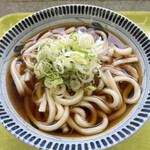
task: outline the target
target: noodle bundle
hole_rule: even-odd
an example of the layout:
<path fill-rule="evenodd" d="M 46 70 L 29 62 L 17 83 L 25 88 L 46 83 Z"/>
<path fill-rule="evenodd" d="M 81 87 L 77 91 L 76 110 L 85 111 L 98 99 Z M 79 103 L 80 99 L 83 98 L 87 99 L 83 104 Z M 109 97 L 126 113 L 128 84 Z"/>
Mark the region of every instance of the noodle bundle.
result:
<path fill-rule="evenodd" d="M 119 118 L 126 112 L 128 106 L 137 103 L 141 94 L 141 90 L 139 80 L 139 74 L 137 66 L 138 58 L 134 53 L 131 47 L 127 46 L 121 48 L 114 43 L 110 43 L 105 31 L 93 29 L 89 30 L 87 27 L 79 26 L 80 27 L 62 28 L 58 28 L 44 32 L 35 40 L 29 40 L 24 46 L 21 52 L 21 54 L 13 59 L 10 66 L 10 71 L 12 78 L 20 97 L 24 97 L 24 105 L 26 113 L 30 121 L 39 129 L 45 131 L 59 131 L 65 134 L 70 133 L 74 130 L 80 134 L 85 135 L 90 135 L 97 134 L 106 130 L 110 122 Z"/>

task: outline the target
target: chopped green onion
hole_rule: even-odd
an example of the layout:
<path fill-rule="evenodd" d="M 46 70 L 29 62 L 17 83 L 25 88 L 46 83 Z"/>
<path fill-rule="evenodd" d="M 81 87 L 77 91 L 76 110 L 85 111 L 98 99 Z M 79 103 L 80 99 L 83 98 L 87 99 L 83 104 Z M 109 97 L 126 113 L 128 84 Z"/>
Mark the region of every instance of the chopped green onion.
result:
<path fill-rule="evenodd" d="M 74 41 L 77 41 L 77 34 L 76 33 L 78 32 L 74 32 L 68 37 Z"/>
<path fill-rule="evenodd" d="M 63 83 L 64 81 L 64 84 L 69 88 L 67 89 L 71 89 L 70 83 L 68 79 L 69 78 L 64 78 Z"/>
<path fill-rule="evenodd" d="M 25 68 L 24 73 L 28 72 L 28 73 L 32 74 L 32 71 L 28 69 L 26 69 Z"/>
<path fill-rule="evenodd" d="M 88 91 L 92 91 L 96 90 L 96 87 L 92 86 L 88 86 L 84 89 Z"/>
<path fill-rule="evenodd" d="M 82 53 L 87 55 L 89 53 L 87 51 L 80 49 L 76 49 L 75 51 Z"/>
<path fill-rule="evenodd" d="M 59 85 L 63 83 L 63 79 L 61 78 L 54 80 L 49 79 L 51 78 L 45 78 L 44 83 L 46 87 L 51 89 L 52 88 L 57 87 L 55 86 Z"/>
<path fill-rule="evenodd" d="M 69 35 L 65 35 L 61 36 L 61 34 L 59 39 L 49 39 L 41 44 L 38 49 L 36 56 L 37 62 L 34 68 L 34 72 L 37 78 L 39 79 L 43 78 L 45 86 L 49 88 L 54 88 L 58 85 L 64 83 L 68 88 L 73 90 L 75 91 L 80 88 L 82 87 L 82 88 L 89 84 L 93 79 L 94 81 L 94 76 L 96 75 L 100 76 L 100 71 L 101 66 L 98 59 L 99 54 L 102 51 L 105 51 L 103 44 L 102 46 L 102 50 L 99 51 L 99 47 L 103 42 L 95 41 L 92 35 L 88 33 L 76 32 L 74 32 Z M 95 86 L 88 86 L 84 89 L 89 90 L 95 90 Z M 70 76 L 74 76 L 76 80 L 72 80 Z"/>
<path fill-rule="evenodd" d="M 60 44 L 64 46 L 68 46 L 69 45 L 61 41 L 59 41 Z"/>

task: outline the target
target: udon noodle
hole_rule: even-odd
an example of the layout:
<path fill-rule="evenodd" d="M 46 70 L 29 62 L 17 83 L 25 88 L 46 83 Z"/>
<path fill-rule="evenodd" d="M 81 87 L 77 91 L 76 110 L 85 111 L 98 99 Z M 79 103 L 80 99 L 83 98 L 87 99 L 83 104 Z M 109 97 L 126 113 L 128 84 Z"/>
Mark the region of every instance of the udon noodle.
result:
<path fill-rule="evenodd" d="M 29 40 L 24 46 L 19 55 L 12 60 L 10 67 L 10 72 L 15 85 L 20 97 L 24 97 L 24 105 L 26 113 L 30 121 L 39 129 L 45 131 L 59 131 L 65 134 L 72 132 L 73 130 L 83 135 L 91 135 L 100 133 L 107 129 L 109 122 L 115 120 L 123 115 L 126 111 L 128 105 L 137 103 L 141 94 L 141 90 L 139 80 L 139 73 L 136 65 L 139 60 L 130 46 L 126 46 L 122 48 L 113 43 L 109 43 L 107 34 L 105 31 L 87 27 L 83 26 L 66 28 L 59 28 L 43 32 L 41 36 L 33 40 Z"/>

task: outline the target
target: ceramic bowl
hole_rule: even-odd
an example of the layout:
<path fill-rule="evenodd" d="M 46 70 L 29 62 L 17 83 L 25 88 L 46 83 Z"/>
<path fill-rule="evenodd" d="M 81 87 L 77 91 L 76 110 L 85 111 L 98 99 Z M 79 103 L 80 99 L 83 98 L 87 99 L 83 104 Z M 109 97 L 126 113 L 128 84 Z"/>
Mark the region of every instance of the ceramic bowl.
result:
<path fill-rule="evenodd" d="M 144 32 L 134 23 L 130 20 L 123 16 L 115 12 L 105 8 L 89 5 L 78 4 L 80 5 L 73 4 L 75 5 L 69 4 L 71 5 L 65 5 L 57 6 L 45 9 L 37 12 L 25 18 L 12 27 L 0 40 L 0 95 L 0 121 L 3 126 L 12 134 L 17 138 L 26 143 L 37 148 L 45 150 L 45 149 L 62 150 L 90 150 L 105 149 L 119 143 L 127 138 L 136 132 L 148 119 L 150 115 L 150 50 L 150 40 Z M 76 138 L 71 138 L 59 137 L 44 133 L 38 130 L 26 122 L 17 112 L 13 106 L 7 94 L 6 85 L 6 73 L 8 64 L 10 59 L 17 50 L 22 44 L 26 40 L 33 35 L 44 29 L 52 26 L 56 26 L 62 24 L 68 24 L 71 23 L 77 23 L 91 25 L 97 28 L 103 28 L 108 30 L 113 33 L 117 36 L 122 39 L 132 47 L 135 51 L 139 57 L 142 68 L 143 81 L 142 86 L 142 93 L 141 97 L 139 101 L 133 108 L 127 116 L 120 122 L 108 130 L 102 133 L 95 135 L 86 137 Z"/>

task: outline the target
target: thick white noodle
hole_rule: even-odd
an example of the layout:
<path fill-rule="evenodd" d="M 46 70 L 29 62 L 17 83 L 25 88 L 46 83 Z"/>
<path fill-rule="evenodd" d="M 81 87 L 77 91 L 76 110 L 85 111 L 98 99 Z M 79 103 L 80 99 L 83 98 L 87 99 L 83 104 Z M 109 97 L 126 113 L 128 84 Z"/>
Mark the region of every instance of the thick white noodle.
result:
<path fill-rule="evenodd" d="M 104 88 L 101 92 L 112 96 L 113 100 L 111 103 L 110 103 L 106 101 L 108 106 L 113 109 L 114 108 L 118 107 L 119 106 L 121 102 L 119 96 L 116 91 L 113 90 L 108 88 Z"/>
<path fill-rule="evenodd" d="M 11 64 L 10 69 L 11 75 L 12 77 L 18 92 L 21 97 L 25 95 L 25 91 L 23 86 L 17 74 L 17 71 L 15 67 L 16 63 L 19 58 L 20 57 L 18 57 L 14 59 Z"/>
<path fill-rule="evenodd" d="M 31 41 L 27 42 L 24 46 L 23 49 L 22 53 L 23 52 L 30 47 L 35 44 L 36 41 Z"/>
<path fill-rule="evenodd" d="M 110 87 L 108 80 L 105 74 L 105 72 L 102 72 L 101 74 L 101 78 L 104 83 L 107 87 Z"/>
<path fill-rule="evenodd" d="M 105 73 L 106 77 L 108 80 L 109 86 L 107 87 L 109 87 L 115 91 L 116 91 L 119 97 L 119 98 L 120 104 L 119 102 L 120 106 L 119 104 L 120 107 L 123 103 L 122 95 L 121 94 L 115 82 L 113 77 L 112 76 L 109 70 L 108 69 Z"/>
<path fill-rule="evenodd" d="M 66 34 L 71 34 L 69 33 L 75 32 L 75 27 L 72 27 L 66 30 L 65 31 Z"/>
<path fill-rule="evenodd" d="M 27 94 L 31 94 L 32 92 L 30 88 L 28 87 L 23 79 L 22 77 L 21 79 L 20 71 L 21 70 L 16 69 L 16 65 L 17 61 L 22 57 L 20 56 L 19 56 L 13 60 L 10 67 L 10 71 L 15 84 L 18 92 L 20 96 L 24 96 L 26 91 Z M 16 71 L 18 70 L 19 72 Z"/>
<path fill-rule="evenodd" d="M 62 85 L 57 85 L 53 90 L 53 92 L 57 95 L 64 95 L 66 91 L 66 85 L 64 84 L 60 84 Z"/>
<path fill-rule="evenodd" d="M 86 118 L 86 114 L 85 110 L 77 106 L 76 106 L 72 108 L 70 108 L 70 113 L 78 113 L 81 117 Z"/>
<path fill-rule="evenodd" d="M 48 102 L 49 110 L 49 115 L 47 119 L 47 123 L 49 124 L 53 122 L 55 118 L 56 113 L 56 109 L 54 100 L 50 92 L 46 87 L 45 89 L 46 97 Z"/>
<path fill-rule="evenodd" d="M 115 50 L 114 49 L 115 45 L 111 45 L 113 46 L 109 47 L 108 56 L 112 57 L 114 53 Z"/>
<path fill-rule="evenodd" d="M 16 64 L 15 67 L 18 74 L 20 74 L 21 68 L 21 64 Z"/>
<path fill-rule="evenodd" d="M 74 117 L 75 122 L 81 127 L 86 127 L 84 128 L 89 127 L 90 127 L 96 123 L 97 119 L 97 113 L 96 109 L 92 106 L 93 105 L 85 101 L 83 101 L 81 102 L 76 106 L 84 107 L 89 109 L 91 113 L 91 118 L 90 116 L 91 120 L 89 122 L 82 116 L 76 111 Z M 72 112 L 70 109 L 70 114 Z"/>
<path fill-rule="evenodd" d="M 125 56 L 127 56 L 131 54 L 132 52 L 132 48 L 130 47 L 123 49 L 117 47 L 113 44 L 114 45 L 110 45 L 112 46 L 110 47 L 108 52 L 108 56 L 113 57 L 111 56 L 117 55 L 114 53 L 120 54 L 117 56 L 122 56 L 120 57 Z"/>
<path fill-rule="evenodd" d="M 130 65 L 124 65 L 125 69 L 128 71 L 128 75 L 129 74 L 133 77 L 134 77 L 135 80 L 138 81 L 139 77 L 138 73 L 136 69 Z"/>
<path fill-rule="evenodd" d="M 26 82 L 31 80 L 32 76 L 32 74 L 30 72 L 26 71 L 24 75 L 21 75 L 20 79 Z"/>
<path fill-rule="evenodd" d="M 130 58 L 126 58 L 118 60 L 114 62 L 113 63 L 114 66 L 116 66 L 124 64 L 133 63 L 138 62 L 138 58 L 137 57 L 134 57 Z"/>
<path fill-rule="evenodd" d="M 31 62 L 30 58 L 36 58 L 36 55 L 32 53 L 24 53 L 23 58 L 24 61 L 28 68 L 32 70 L 34 69 L 34 65 L 32 61 Z"/>
<path fill-rule="evenodd" d="M 60 96 L 53 94 L 53 96 L 56 102 L 66 106 L 73 105 L 79 103 L 82 99 L 84 95 L 84 90 L 80 89 L 82 90 L 78 90 L 75 94 L 76 95 L 74 95 L 69 99 L 63 98 Z"/>
<path fill-rule="evenodd" d="M 33 51 L 37 50 L 41 44 L 41 43 L 46 41 L 50 39 L 48 38 L 44 38 L 46 39 L 43 39 L 40 41 L 36 43 L 24 51 L 23 55 L 25 55 L 27 53 L 31 53 Z"/>
<path fill-rule="evenodd" d="M 126 103 L 131 104 L 135 103 L 139 100 L 141 93 L 141 89 L 138 83 L 133 79 L 128 77 L 127 77 L 118 76 L 114 77 L 115 82 L 121 82 L 125 81 L 130 83 L 133 87 L 134 89 L 134 93 L 132 97 L 128 98 L 128 96 L 129 92 L 127 88 L 126 89 L 123 93 L 123 98 Z"/>
<path fill-rule="evenodd" d="M 101 71 L 104 72 L 108 70 L 112 73 L 116 75 L 122 76 L 126 76 L 128 75 L 123 72 L 123 70 L 122 72 L 120 68 L 115 67 L 108 65 L 110 66 L 105 66 L 101 68 Z"/>
<path fill-rule="evenodd" d="M 111 113 L 111 109 L 104 103 L 104 100 L 97 96 L 85 96 L 83 99 L 84 101 L 91 102 L 95 104 L 102 110 L 106 113 L 109 114 Z"/>
<path fill-rule="evenodd" d="M 86 135 L 91 135 L 99 133 L 106 129 L 106 128 L 108 125 L 108 120 L 107 116 L 104 112 L 100 111 L 97 111 L 99 117 L 103 119 L 102 120 L 101 122 L 103 122 L 95 127 L 87 128 L 80 127 L 78 124 L 75 123 L 73 119 L 69 116 L 68 120 L 67 121 L 67 122 L 69 125 L 70 126 L 75 130 L 81 134 Z"/>
<path fill-rule="evenodd" d="M 127 56 L 131 54 L 132 52 L 132 48 L 130 47 L 124 49 L 118 48 L 115 46 L 114 48 L 115 52 L 121 55 Z"/>
<path fill-rule="evenodd" d="M 40 101 L 40 105 L 38 111 L 41 112 L 45 112 L 46 111 L 47 101 L 45 93 L 44 93 L 40 99 L 41 103 Z"/>
<path fill-rule="evenodd" d="M 37 85 L 35 85 L 35 90 L 37 98 L 40 99 L 42 95 L 42 81 L 41 79 Z"/>
<path fill-rule="evenodd" d="M 32 92 L 32 91 L 27 85 L 23 79 L 22 81 L 20 77 L 20 80 L 24 89 L 26 90 L 24 91 L 28 94 L 31 94 Z"/>
<path fill-rule="evenodd" d="M 53 34 L 49 31 L 47 32 L 38 39 L 38 42 L 42 40 L 51 36 Z"/>
<path fill-rule="evenodd" d="M 113 54 L 113 58 L 114 57 L 118 59 L 122 59 L 123 57 L 124 56 L 118 53 L 114 52 Z"/>
<path fill-rule="evenodd" d="M 111 62 L 111 58 L 108 56 L 101 56 L 100 59 L 101 61 L 110 63 Z"/>
<path fill-rule="evenodd" d="M 97 86 L 95 91 L 98 92 L 104 88 L 104 83 L 102 79 L 100 78 Z"/>
<path fill-rule="evenodd" d="M 76 31 L 80 31 L 83 30 L 83 32 L 87 32 L 87 28 L 83 26 L 77 28 L 78 30 Z"/>
<path fill-rule="evenodd" d="M 64 113 L 64 109 L 62 105 L 58 103 L 55 102 L 56 108 L 57 108 L 57 112 L 55 116 L 55 120 L 60 120 L 61 116 L 62 117 Z"/>
<path fill-rule="evenodd" d="M 111 121 L 112 121 L 120 117 L 125 113 L 126 109 L 127 108 L 126 103 L 124 103 L 117 112 L 115 112 L 108 116 L 108 120 Z"/>
<path fill-rule="evenodd" d="M 101 71 L 104 72 L 108 70 L 113 74 L 119 76 L 126 76 L 134 78 L 137 82 L 138 78 L 138 75 L 137 70 L 133 67 L 129 65 L 126 65 L 122 66 L 126 68 L 124 69 L 126 69 L 131 73 L 126 72 L 123 70 L 117 67 L 113 67 L 113 66 L 108 65 L 103 67 L 102 66 Z"/>
<path fill-rule="evenodd" d="M 107 36 L 103 31 L 96 30 L 95 33 L 100 34 L 98 35 L 102 36 L 103 40 L 105 43 L 106 49 L 108 47 Z"/>
<path fill-rule="evenodd" d="M 67 124 L 66 124 L 62 126 L 62 133 L 68 133 L 69 132 L 69 128 Z"/>
<path fill-rule="evenodd" d="M 66 106 L 65 107 L 64 113 L 60 120 L 55 123 L 50 125 L 46 125 L 45 123 L 37 121 L 37 120 L 33 115 L 30 108 L 29 98 L 26 94 L 25 98 L 24 96 L 25 108 L 27 115 L 34 124 L 40 129 L 44 131 L 54 131 L 60 128 L 67 122 L 69 115 L 69 108 L 70 107 Z"/>

